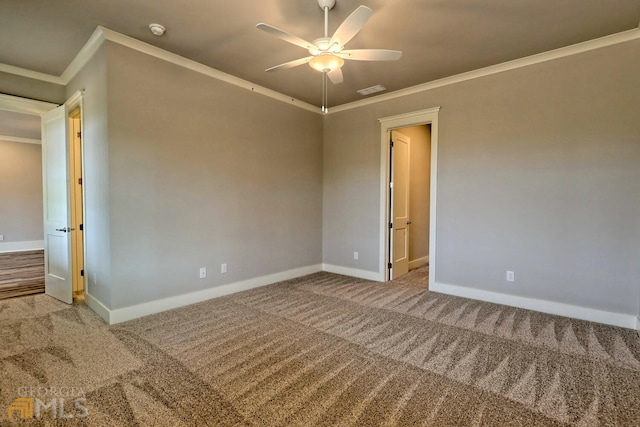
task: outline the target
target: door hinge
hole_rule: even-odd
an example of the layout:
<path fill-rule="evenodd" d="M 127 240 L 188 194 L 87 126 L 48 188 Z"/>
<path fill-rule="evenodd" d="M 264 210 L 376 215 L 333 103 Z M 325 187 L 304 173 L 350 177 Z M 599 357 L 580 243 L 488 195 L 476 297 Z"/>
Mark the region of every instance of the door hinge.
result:
<path fill-rule="evenodd" d="M 85 231 L 84 230 L 83 224 L 80 224 L 79 226 L 79 230 L 81 231 Z"/>
<path fill-rule="evenodd" d="M 389 224 L 389 228 L 392 229 L 393 227 L 393 223 L 390 222 Z"/>
<path fill-rule="evenodd" d="M 80 272 L 80 275 L 83 276 L 84 276 L 84 270 L 83 268 Z"/>
<path fill-rule="evenodd" d="M 390 140 L 390 147 L 393 147 L 394 145 L 394 141 L 392 140 Z"/>
<path fill-rule="evenodd" d="M 82 178 L 78 178 L 78 184 L 81 185 L 83 184 Z"/>
<path fill-rule="evenodd" d="M 388 263 L 388 268 L 391 269 L 392 267 L 392 263 Z"/>
<path fill-rule="evenodd" d="M 77 133 L 77 137 L 80 138 L 82 137 L 82 135 L 81 131 L 78 131 Z"/>

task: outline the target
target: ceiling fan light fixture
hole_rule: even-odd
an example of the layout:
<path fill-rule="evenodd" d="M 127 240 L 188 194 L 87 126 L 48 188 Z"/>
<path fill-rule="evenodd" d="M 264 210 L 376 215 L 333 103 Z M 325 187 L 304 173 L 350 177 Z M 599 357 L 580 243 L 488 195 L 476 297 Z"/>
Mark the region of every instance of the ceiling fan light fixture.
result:
<path fill-rule="evenodd" d="M 338 56 L 328 53 L 324 53 L 316 56 L 309 61 L 310 66 L 316 70 L 322 72 L 330 72 L 338 68 L 341 68 L 344 64 L 344 60 Z"/>

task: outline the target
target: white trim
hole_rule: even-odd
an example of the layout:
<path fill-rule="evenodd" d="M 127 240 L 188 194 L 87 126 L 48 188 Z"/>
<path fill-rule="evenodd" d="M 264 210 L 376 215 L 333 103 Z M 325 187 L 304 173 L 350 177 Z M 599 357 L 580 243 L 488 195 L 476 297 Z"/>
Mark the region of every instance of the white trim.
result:
<path fill-rule="evenodd" d="M 375 272 L 334 265 L 322 263 L 322 271 L 337 274 L 368 280 L 375 281 L 384 281 L 384 272 Z"/>
<path fill-rule="evenodd" d="M 59 106 L 56 104 L 40 101 L 4 94 L 0 94 L 0 110 L 36 115 L 41 115 Z"/>
<path fill-rule="evenodd" d="M 85 290 L 85 304 L 88 306 L 97 314 L 108 324 L 110 323 L 111 311 L 101 302 L 90 294 Z"/>
<path fill-rule="evenodd" d="M 320 108 L 302 101 L 220 71 L 205 65 L 159 48 L 101 26 L 98 26 L 81 50 L 60 77 L 32 72 L 7 65 L 2 71 L 35 79 L 47 81 L 64 85 L 68 84 L 86 64 L 97 51 L 104 41 L 107 40 L 151 56 L 242 88 L 318 114 L 323 114 Z"/>
<path fill-rule="evenodd" d="M 381 124 L 390 124 L 393 128 L 397 128 L 408 127 L 413 126 L 417 124 L 424 124 L 421 120 L 425 120 L 423 116 L 438 113 L 442 107 L 438 106 L 427 109 L 416 111 L 399 114 L 378 119 Z"/>
<path fill-rule="evenodd" d="M 534 298 L 518 296 L 483 290 L 434 282 L 429 284 L 429 290 L 435 292 L 505 305 L 551 314 L 562 316 L 633 329 L 636 325 L 636 316 L 632 315 L 611 312 Z"/>
<path fill-rule="evenodd" d="M 84 89 L 76 90 L 70 98 L 65 102 L 67 127 L 69 126 L 69 114 L 77 108 L 80 108 L 80 126 L 81 132 L 84 132 L 85 127 L 84 118 Z M 86 205 L 86 185 L 81 185 L 82 201 L 82 219 L 83 229 L 87 229 L 87 223 L 85 218 L 87 210 Z M 88 258 L 87 251 L 87 233 L 83 232 L 82 248 L 83 264 L 86 268 Z M 85 144 L 81 142 L 80 146 L 81 165 L 82 174 L 84 177 L 85 165 Z M 86 294 L 88 287 L 89 280 L 88 275 L 82 275 L 82 289 Z M 69 212 L 73 207 L 71 204 L 71 200 L 69 197 Z M 67 176 L 70 176 L 70 170 L 71 164 L 67 169 Z M 67 150 L 69 150 L 70 141 L 67 142 Z M 69 225 L 71 222 L 71 216 L 69 216 Z M 67 131 L 67 138 L 69 138 L 69 131 Z M 72 289 L 73 287 L 73 279 L 72 282 Z M 71 256 L 73 257 L 73 252 Z"/>
<path fill-rule="evenodd" d="M 97 50 L 104 40 L 109 40 L 192 70 L 235 85 L 319 114 L 331 114 L 414 94 L 441 87 L 553 60 L 633 40 L 640 39 L 640 28 L 614 34 L 526 57 L 463 73 L 377 96 L 333 107 L 327 113 L 323 113 L 318 107 L 260 86 L 164 50 L 100 26 L 98 26 L 88 41 L 60 77 L 0 63 L 0 72 L 12 74 L 62 85 L 67 85 Z"/>
<path fill-rule="evenodd" d="M 66 87 L 70 82 L 81 70 L 89 61 L 98 50 L 106 38 L 104 28 L 98 25 L 91 36 L 79 52 L 61 75 L 60 79 Z"/>
<path fill-rule="evenodd" d="M 88 305 L 110 325 L 173 309 L 219 297 L 295 278 L 322 271 L 321 265 L 317 264 L 281 272 L 202 290 L 126 307 L 110 310 L 94 298 L 90 297 L 86 300 Z"/>
<path fill-rule="evenodd" d="M 16 252 L 38 250 L 44 250 L 44 243 L 43 239 L 38 241 L 28 241 L 6 242 L 0 242 L 0 253 L 11 252 Z"/>
<path fill-rule="evenodd" d="M 437 171 L 438 149 L 438 116 L 441 106 L 392 116 L 378 119 L 381 125 L 381 153 L 380 176 L 380 217 L 382 221 L 380 225 L 379 256 L 379 264 L 383 281 L 387 281 L 387 265 L 389 257 L 388 243 L 389 235 L 388 189 L 389 177 L 389 148 L 388 133 L 394 129 L 425 124 L 431 124 L 431 159 L 430 182 L 430 229 L 429 250 L 430 264 L 429 285 L 436 279 L 436 229 L 437 211 L 436 207 L 437 195 Z"/>
<path fill-rule="evenodd" d="M 418 258 L 409 262 L 409 270 L 415 269 L 423 266 L 429 263 L 429 256 L 425 256 L 425 257 Z"/>
<path fill-rule="evenodd" d="M 60 85 L 64 85 L 63 78 L 52 75 L 35 71 L 2 63 L 0 63 L 0 72 L 2 72 L 32 79 L 37 80 L 43 81 Z"/>
<path fill-rule="evenodd" d="M 423 92 L 429 90 L 491 75 L 533 65 L 594 50 L 613 45 L 640 39 L 640 28 L 622 32 L 583 42 L 549 51 L 467 72 L 424 83 L 411 87 L 361 100 L 333 107 L 329 110 L 328 114 L 332 114 L 398 98 Z"/>
<path fill-rule="evenodd" d="M 0 140 L 2 141 L 13 142 L 22 143 L 37 144 L 41 144 L 41 140 L 40 139 L 36 139 L 19 137 L 3 135 L 0 135 Z"/>
<path fill-rule="evenodd" d="M 320 108 L 275 91 L 255 84 L 248 81 L 220 71 L 205 65 L 132 38 L 103 27 L 99 27 L 96 31 L 101 30 L 105 39 L 119 44 L 157 58 L 205 75 L 234 85 L 250 91 L 264 95 L 272 98 L 321 115 L 322 113 Z M 76 64 L 78 71 L 83 64 Z"/>

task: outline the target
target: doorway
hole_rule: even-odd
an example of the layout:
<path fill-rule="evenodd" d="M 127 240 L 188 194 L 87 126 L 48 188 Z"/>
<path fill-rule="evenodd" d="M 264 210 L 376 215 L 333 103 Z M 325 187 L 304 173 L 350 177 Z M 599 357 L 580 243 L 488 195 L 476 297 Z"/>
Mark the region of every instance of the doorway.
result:
<path fill-rule="evenodd" d="M 424 124 L 403 128 L 395 129 L 390 132 L 389 217 L 391 217 L 389 238 L 390 264 L 390 279 L 396 279 L 411 271 L 427 266 L 429 261 L 429 232 L 430 172 L 431 124 Z"/>
<path fill-rule="evenodd" d="M 407 238 L 401 245 L 393 240 L 394 203 L 393 198 L 393 154 L 391 148 L 391 131 L 398 131 L 402 134 L 402 129 L 415 127 L 430 130 L 431 138 L 429 151 L 428 208 L 429 217 L 424 226 L 428 228 L 428 250 L 425 255 L 420 256 L 416 255 L 412 267 L 417 266 L 424 262 L 429 262 L 429 286 L 435 282 L 436 274 L 436 221 L 437 181 L 438 117 L 440 106 L 431 109 L 378 119 L 381 124 L 381 139 L 380 210 L 381 226 L 380 239 L 380 276 L 382 281 L 392 280 L 394 276 L 393 267 L 394 253 L 404 250 L 408 269 L 411 256 L 409 252 L 410 236 L 410 228 L 413 224 L 410 215 L 410 199 L 407 204 L 409 208 L 409 216 L 404 222 L 408 222 L 409 230 L 405 231 Z M 404 190 L 410 198 L 409 188 Z M 397 216 L 396 221 L 403 219 Z M 406 159 L 410 159 L 409 153 Z"/>
<path fill-rule="evenodd" d="M 42 167 L 40 131 L 42 114 L 56 107 L 55 104 L 3 94 L 0 94 L 0 111 L 3 127 L 0 131 L 3 147 L 1 156 L 4 161 L 2 177 L 4 183 L 3 200 L 8 202 L 0 214 L 3 220 L 0 241 L 0 294 L 0 298 L 11 298 L 44 292 L 44 267 L 42 219 L 42 179 L 40 173 Z M 19 203 L 9 202 L 17 199 Z"/>
<path fill-rule="evenodd" d="M 52 123 L 44 119 L 50 114 L 60 108 L 57 104 L 18 97 L 10 95 L 0 94 L 0 110 L 39 116 L 43 131 L 43 160 L 44 214 L 46 218 L 51 211 L 61 208 L 69 213 L 61 215 L 64 225 L 57 227 L 66 229 L 64 234 L 68 243 L 59 251 L 48 248 L 46 235 L 45 237 L 45 274 L 53 272 L 57 278 L 64 278 L 64 298 L 58 298 L 68 303 L 82 299 L 86 288 L 83 273 L 85 256 L 84 221 L 84 195 L 82 178 L 83 172 L 82 115 L 83 95 L 80 90 L 64 104 L 64 113 L 60 115 L 60 120 L 53 130 L 55 136 L 61 136 L 59 150 L 48 150 L 60 163 L 56 169 L 59 173 L 53 174 L 58 182 L 62 183 L 58 190 L 49 193 L 50 200 L 47 200 L 46 182 L 47 173 L 45 147 L 45 133 L 53 129 L 46 128 Z M 49 290 L 44 290 L 48 294 L 55 297 Z M 45 218 L 45 235 L 47 226 Z M 48 209 L 48 202 L 52 202 Z"/>

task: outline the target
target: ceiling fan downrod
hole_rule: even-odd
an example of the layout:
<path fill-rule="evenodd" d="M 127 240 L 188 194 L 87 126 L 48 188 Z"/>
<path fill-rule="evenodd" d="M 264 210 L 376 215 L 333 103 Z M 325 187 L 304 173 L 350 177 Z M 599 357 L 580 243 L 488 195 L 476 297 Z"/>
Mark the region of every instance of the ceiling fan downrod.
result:
<path fill-rule="evenodd" d="M 318 0 L 318 4 L 320 8 L 324 10 L 324 38 L 327 39 L 329 38 L 328 28 L 329 12 L 335 5 L 336 0 Z M 328 111 L 328 98 L 327 71 L 323 71 L 322 74 L 323 74 L 322 89 L 322 106 L 321 111 L 326 114 Z"/>
<path fill-rule="evenodd" d="M 320 8 L 324 11 L 324 37 L 327 38 L 329 37 L 328 32 L 328 20 L 329 10 L 330 10 L 335 6 L 336 0 L 318 0 L 318 4 Z"/>

